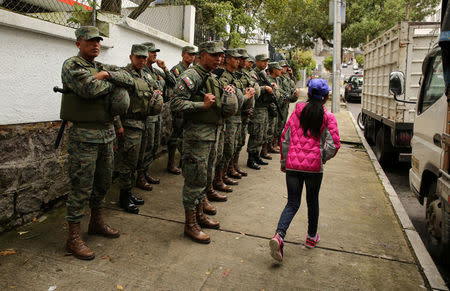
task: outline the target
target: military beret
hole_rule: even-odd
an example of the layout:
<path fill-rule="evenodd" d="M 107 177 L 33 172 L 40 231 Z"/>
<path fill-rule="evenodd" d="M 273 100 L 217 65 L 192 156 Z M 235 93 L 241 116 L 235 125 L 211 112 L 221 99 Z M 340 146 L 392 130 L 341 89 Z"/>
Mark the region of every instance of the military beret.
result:
<path fill-rule="evenodd" d="M 228 57 L 229 56 L 237 58 L 239 58 L 242 56 L 238 53 L 237 49 L 229 49 L 225 51 L 225 53 Z"/>
<path fill-rule="evenodd" d="M 147 48 L 149 52 L 161 52 L 159 51 L 161 50 L 156 48 L 154 43 L 152 42 L 146 42 L 141 44 L 144 45 L 147 47 Z"/>
<path fill-rule="evenodd" d="M 223 53 L 224 52 L 222 47 L 221 46 L 218 42 L 210 41 L 209 41 L 201 43 L 198 47 L 199 53 L 204 52 L 211 54 Z"/>
<path fill-rule="evenodd" d="M 195 54 L 196 52 L 194 47 L 190 46 L 184 46 L 182 49 L 183 54 L 185 52 L 186 52 L 190 54 Z"/>
<path fill-rule="evenodd" d="M 148 50 L 147 46 L 140 44 L 134 44 L 132 45 L 131 54 L 138 56 L 148 57 Z"/>
<path fill-rule="evenodd" d="M 240 48 L 236 50 L 238 51 L 238 52 L 241 56 L 241 58 L 249 58 L 249 56 L 246 49 L 242 48 Z"/>
<path fill-rule="evenodd" d="M 288 64 L 287 60 L 281 60 L 279 63 L 281 67 L 289 67 L 289 62 Z"/>
<path fill-rule="evenodd" d="M 268 64 L 268 68 L 269 70 L 273 69 L 277 69 L 281 70 L 282 68 L 278 62 L 271 62 Z"/>
<path fill-rule="evenodd" d="M 82 26 L 75 31 L 75 35 L 77 39 L 81 39 L 88 40 L 96 38 L 103 40 L 104 39 L 100 36 L 98 28 L 93 26 Z"/>
<path fill-rule="evenodd" d="M 256 55 L 256 57 L 255 57 L 257 61 L 267 61 L 271 59 L 265 54 L 259 54 L 261 55 Z"/>

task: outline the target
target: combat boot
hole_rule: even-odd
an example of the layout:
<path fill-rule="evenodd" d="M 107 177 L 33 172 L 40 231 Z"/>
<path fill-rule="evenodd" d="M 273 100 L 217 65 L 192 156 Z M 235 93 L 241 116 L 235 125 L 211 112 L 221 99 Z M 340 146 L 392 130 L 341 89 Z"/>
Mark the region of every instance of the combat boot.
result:
<path fill-rule="evenodd" d="M 222 179 L 224 183 L 228 185 L 232 185 L 234 186 L 240 184 L 235 180 L 234 180 L 227 176 L 228 167 L 224 167 L 226 168 L 223 168 L 222 173 Z"/>
<path fill-rule="evenodd" d="M 239 155 L 235 156 L 232 162 L 233 162 L 234 168 L 240 175 L 245 177 L 248 176 L 248 173 L 240 169 L 239 164 Z"/>
<path fill-rule="evenodd" d="M 260 170 L 260 167 L 256 161 L 255 156 L 255 154 L 254 153 L 250 153 L 248 154 L 247 167 L 248 167 L 252 169 L 259 170 Z"/>
<path fill-rule="evenodd" d="M 260 157 L 268 160 L 272 160 L 272 158 L 268 153 L 268 147 L 269 143 L 264 143 L 262 147 L 262 148 L 261 152 Z"/>
<path fill-rule="evenodd" d="M 215 172 L 215 176 L 213 182 L 213 189 L 223 192 L 231 192 L 233 191 L 231 187 L 225 184 L 222 179 L 223 177 L 222 169 L 218 169 L 216 166 Z M 213 201 L 215 200 L 211 200 L 211 199 L 209 200 Z M 209 198 L 209 196 L 207 197 Z"/>
<path fill-rule="evenodd" d="M 204 213 L 208 214 L 209 215 L 215 215 L 217 212 L 216 207 L 211 204 L 207 197 L 207 195 L 205 195 L 202 201 L 203 205 L 203 209 Z"/>
<path fill-rule="evenodd" d="M 176 147 L 170 146 L 172 147 L 168 147 L 168 161 L 167 168 L 168 172 L 173 174 L 177 175 L 181 174 L 181 169 L 175 166 L 175 159 Z"/>
<path fill-rule="evenodd" d="M 202 231 L 201 227 L 197 224 L 196 217 L 196 210 L 187 210 L 186 208 L 185 213 L 185 221 L 184 234 L 189 237 L 193 240 L 200 243 L 204 243 L 206 244 L 210 243 L 210 237 Z"/>
<path fill-rule="evenodd" d="M 94 208 L 96 209 L 91 209 L 91 214 L 90 221 L 88 229 L 88 233 L 92 235 L 93 234 L 101 235 L 110 238 L 117 238 L 120 236 L 120 232 L 117 230 L 112 228 L 106 224 L 104 222 L 102 218 L 101 211 L 99 208 Z"/>
<path fill-rule="evenodd" d="M 218 193 L 218 192 L 214 190 L 212 186 L 210 185 L 206 190 L 206 195 L 208 200 L 210 201 L 219 202 L 223 202 L 227 201 L 227 197 L 226 195 L 222 195 Z"/>
<path fill-rule="evenodd" d="M 146 172 L 148 171 L 144 171 L 144 175 L 148 183 L 153 184 L 160 184 L 160 180 L 159 178 L 155 178 L 151 176 Z"/>
<path fill-rule="evenodd" d="M 148 191 L 152 191 L 152 185 L 150 185 L 145 177 L 144 173 L 142 172 L 138 172 L 138 176 L 136 182 L 136 187 L 137 187 L 144 190 Z"/>
<path fill-rule="evenodd" d="M 261 159 L 261 158 L 260 154 L 256 153 L 255 154 L 255 160 L 257 164 L 262 165 L 268 165 L 269 163 Z"/>
<path fill-rule="evenodd" d="M 280 150 L 278 146 L 277 145 L 277 138 L 273 138 L 272 142 L 268 144 L 270 148 L 269 149 L 270 153 L 277 153 L 275 154 L 279 153 L 279 149 Z"/>
<path fill-rule="evenodd" d="M 217 221 L 210 218 L 206 215 L 204 214 L 203 207 L 203 203 L 199 203 L 197 206 L 197 221 L 200 226 L 206 228 L 218 229 L 220 227 L 220 223 Z"/>
<path fill-rule="evenodd" d="M 125 211 L 130 213 L 137 214 L 139 213 L 139 208 L 135 205 L 131 199 L 131 194 L 132 196 L 131 189 L 122 189 L 120 190 L 119 203 L 120 207 L 125 210 Z"/>
<path fill-rule="evenodd" d="M 79 259 L 86 260 L 91 260 L 95 258 L 95 254 L 90 248 L 86 246 L 80 235 L 80 223 L 69 222 L 68 224 L 69 228 L 69 232 L 68 237 L 66 244 L 66 251 L 74 256 Z"/>
<path fill-rule="evenodd" d="M 231 160 L 228 167 L 228 176 L 232 178 L 238 179 L 242 179 L 242 175 L 238 172 L 236 170 L 234 166 L 233 160 Z"/>

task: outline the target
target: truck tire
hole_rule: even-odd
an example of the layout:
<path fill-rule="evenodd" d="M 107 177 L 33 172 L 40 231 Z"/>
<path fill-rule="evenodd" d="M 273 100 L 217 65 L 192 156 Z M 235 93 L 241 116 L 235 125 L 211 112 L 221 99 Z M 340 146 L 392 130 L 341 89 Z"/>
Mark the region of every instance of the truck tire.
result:
<path fill-rule="evenodd" d="M 372 134 L 372 132 L 375 128 L 374 127 L 373 121 L 372 123 L 369 116 L 362 114 L 363 115 L 364 129 L 364 137 L 369 144 L 369 145 L 373 145 L 374 143 L 373 139 L 371 138 Z"/>
<path fill-rule="evenodd" d="M 364 125 L 365 123 L 364 118 L 362 113 L 360 112 L 357 117 L 357 123 L 360 128 L 360 129 L 364 131 Z"/>
<path fill-rule="evenodd" d="M 448 212 L 448 204 L 440 199 L 435 193 L 436 187 L 436 183 L 435 180 L 431 186 L 430 184 L 430 194 L 427 198 L 426 207 L 426 216 L 427 232 L 426 243 L 428 246 L 430 253 L 435 259 L 444 264 L 450 265 L 450 216 Z"/>
<path fill-rule="evenodd" d="M 389 130 L 386 130 L 386 128 L 382 127 L 378 130 L 376 137 L 375 146 L 376 144 L 375 150 L 375 154 L 377 158 L 377 159 L 381 165 L 386 166 L 392 164 L 394 152 L 393 147 L 390 140 L 390 135 Z"/>

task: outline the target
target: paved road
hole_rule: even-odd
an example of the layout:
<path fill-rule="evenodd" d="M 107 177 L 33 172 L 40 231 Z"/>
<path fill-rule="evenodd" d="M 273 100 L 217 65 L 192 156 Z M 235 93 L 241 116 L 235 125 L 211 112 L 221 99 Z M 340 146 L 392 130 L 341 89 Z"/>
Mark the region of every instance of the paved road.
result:
<path fill-rule="evenodd" d="M 404 207 L 408 214 L 411 221 L 427 247 L 428 248 L 425 240 L 426 232 L 425 211 L 425 207 L 419 203 L 409 187 L 409 176 L 410 162 L 403 162 L 393 167 L 387 168 L 383 168 L 388 178 L 398 195 Z M 440 265 L 436 262 L 437 266 L 448 286 L 450 287 L 450 267 L 445 267 Z M 361 110 L 361 103 L 347 103 L 347 107 L 354 117 L 356 119 Z"/>

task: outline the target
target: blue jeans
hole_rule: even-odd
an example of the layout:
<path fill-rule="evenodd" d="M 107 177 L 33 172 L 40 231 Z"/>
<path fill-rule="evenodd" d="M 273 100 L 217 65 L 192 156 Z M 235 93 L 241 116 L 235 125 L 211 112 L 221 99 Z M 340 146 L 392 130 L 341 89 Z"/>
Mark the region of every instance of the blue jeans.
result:
<path fill-rule="evenodd" d="M 319 193 L 323 175 L 323 173 L 312 173 L 291 171 L 287 170 L 286 173 L 286 180 L 288 195 L 288 201 L 280 217 L 277 228 L 277 232 L 284 238 L 291 222 L 300 207 L 302 192 L 304 182 L 306 185 L 306 196 L 308 212 L 308 233 L 312 238 L 317 232 L 319 212 Z"/>

